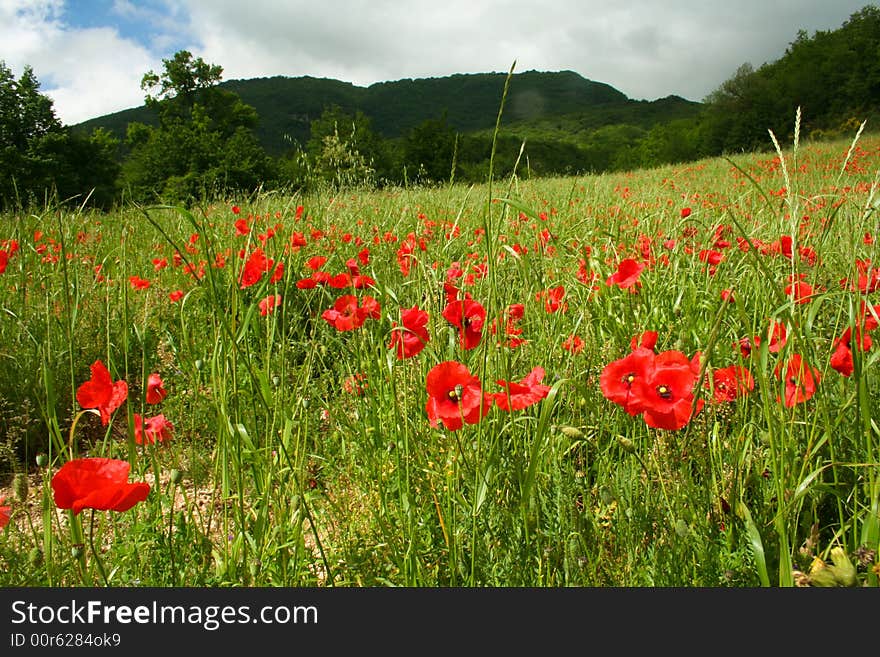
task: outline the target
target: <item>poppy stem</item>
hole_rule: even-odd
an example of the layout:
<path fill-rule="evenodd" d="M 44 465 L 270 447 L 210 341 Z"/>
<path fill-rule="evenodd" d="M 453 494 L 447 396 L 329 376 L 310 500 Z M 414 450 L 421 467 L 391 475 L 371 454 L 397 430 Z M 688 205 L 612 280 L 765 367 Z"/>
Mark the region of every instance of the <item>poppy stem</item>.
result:
<path fill-rule="evenodd" d="M 176 483 L 172 477 L 171 486 L 171 502 L 169 510 L 168 536 L 169 556 L 173 587 L 174 586 L 178 586 L 174 555 L 174 537 L 173 533 L 174 523 L 174 506 L 176 494 Z"/>
<path fill-rule="evenodd" d="M 102 562 L 94 545 L 94 528 L 95 510 L 93 507 L 91 511 L 89 535 L 89 541 L 91 550 L 100 574 L 104 583 L 105 587 L 109 586 L 107 575 Z"/>
<path fill-rule="evenodd" d="M 74 440 L 75 430 L 79 420 L 85 413 L 91 413 L 100 414 L 94 409 L 82 409 L 74 417 L 69 430 L 68 446 L 69 452 L 69 460 L 75 460 Z"/>

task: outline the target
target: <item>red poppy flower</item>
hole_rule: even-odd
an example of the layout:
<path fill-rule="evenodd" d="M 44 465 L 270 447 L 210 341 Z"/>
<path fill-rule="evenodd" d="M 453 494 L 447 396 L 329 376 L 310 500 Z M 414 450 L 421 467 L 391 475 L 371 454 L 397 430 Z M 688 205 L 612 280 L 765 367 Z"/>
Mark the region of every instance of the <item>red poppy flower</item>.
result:
<path fill-rule="evenodd" d="M 768 351 L 771 353 L 778 353 L 784 346 L 787 340 L 787 329 L 785 324 L 771 320 L 769 332 L 769 336 Z M 756 339 L 755 344 L 759 344 L 759 340 Z"/>
<path fill-rule="evenodd" d="M 757 349 L 760 344 L 760 338 L 756 335 L 754 338 L 744 337 L 739 339 L 737 342 L 733 343 L 734 348 L 739 350 L 743 358 L 749 358 L 753 349 Z"/>
<path fill-rule="evenodd" d="M 869 259 L 856 259 L 855 263 L 858 273 L 857 281 L 853 283 L 847 278 L 841 279 L 841 285 L 854 291 L 857 290 L 867 294 L 876 291 L 880 286 L 880 268 Z"/>
<path fill-rule="evenodd" d="M 343 272 L 327 277 L 326 283 L 329 287 L 337 289 L 343 289 L 351 287 L 352 283 L 352 278 L 350 272 Z"/>
<path fill-rule="evenodd" d="M 525 308 L 523 304 L 512 304 L 505 309 L 504 316 L 504 332 L 507 337 L 506 345 L 511 348 L 516 348 L 526 343 L 526 340 L 519 337 L 524 331 L 516 325 L 524 316 Z M 490 326 L 490 330 L 494 336 L 497 332 L 497 320 L 493 320 Z"/>
<path fill-rule="evenodd" d="M 724 253 L 721 252 L 714 249 L 705 249 L 700 251 L 698 256 L 700 261 L 707 263 L 713 267 L 710 271 L 714 274 L 714 267 L 721 263 L 724 259 Z"/>
<path fill-rule="evenodd" d="M 250 228 L 246 219 L 245 218 L 241 218 L 236 220 L 234 224 L 236 231 L 236 236 L 245 236 L 249 234 Z"/>
<path fill-rule="evenodd" d="M 739 397 L 744 396 L 754 389 L 754 381 L 749 369 L 736 365 L 714 370 L 712 374 L 712 382 L 707 381 L 704 385 L 707 389 L 712 389 L 714 402 L 732 402 Z"/>
<path fill-rule="evenodd" d="M 643 411 L 643 406 L 640 399 L 633 395 L 632 389 L 635 382 L 650 377 L 654 366 L 655 354 L 651 349 L 639 348 L 622 358 L 613 361 L 605 366 L 600 375 L 600 388 L 604 396 L 611 401 L 623 407 L 626 412 L 631 415 L 637 415 Z"/>
<path fill-rule="evenodd" d="M 624 289 L 641 286 L 639 279 L 640 275 L 645 265 L 631 258 L 628 258 L 621 261 L 618 265 L 617 271 L 606 279 L 606 286 L 616 285 Z"/>
<path fill-rule="evenodd" d="M 798 354 L 794 354 L 787 362 L 778 364 L 774 370 L 774 375 L 778 378 L 784 378 L 785 384 L 785 391 L 784 406 L 790 407 L 808 400 L 815 394 L 820 378 L 820 374 L 818 370 L 812 367 Z"/>
<path fill-rule="evenodd" d="M 312 256 L 305 262 L 305 266 L 313 271 L 317 271 L 321 269 L 327 260 L 327 256 Z"/>
<path fill-rule="evenodd" d="M 357 296 L 351 295 L 343 295 L 334 302 L 333 308 L 324 311 L 321 317 L 339 331 L 347 331 L 356 329 L 361 327 L 367 318 L 377 319 L 380 315 L 380 310 L 378 302 L 367 295 L 360 306 Z"/>
<path fill-rule="evenodd" d="M 564 312 L 568 309 L 568 304 L 562 301 L 565 295 L 565 287 L 561 285 L 538 293 L 536 297 L 539 301 L 542 297 L 544 299 L 545 309 L 546 313 L 554 313 L 559 311 Z"/>
<path fill-rule="evenodd" d="M 129 277 L 129 281 L 133 289 L 140 290 L 149 288 L 150 284 L 149 280 L 140 277 L 135 275 Z"/>
<path fill-rule="evenodd" d="M 809 302 L 814 293 L 812 286 L 801 280 L 793 280 L 784 289 L 786 296 L 791 296 L 795 304 L 805 304 Z"/>
<path fill-rule="evenodd" d="M 503 410 L 521 410 L 538 402 L 547 396 L 551 388 L 540 383 L 546 373 L 542 367 L 535 367 L 520 383 L 497 380 L 496 383 L 507 391 L 495 394 L 495 403 Z"/>
<path fill-rule="evenodd" d="M 279 262 L 275 267 L 275 268 L 270 279 L 270 283 L 274 284 L 279 282 L 283 276 L 284 268 L 284 262 Z"/>
<path fill-rule="evenodd" d="M 158 373 L 151 373 L 148 378 L 146 397 L 146 404 L 158 404 L 167 396 L 167 392 L 164 386 L 162 379 Z"/>
<path fill-rule="evenodd" d="M 184 295 L 183 291 L 179 290 L 176 290 L 169 293 L 169 299 L 173 302 L 177 302 L 182 299 Z"/>
<path fill-rule="evenodd" d="M 9 522 L 11 517 L 11 507 L 2 505 L 6 498 L 0 495 L 0 529 L 4 528 Z"/>
<path fill-rule="evenodd" d="M 359 396 L 364 394 L 368 386 L 366 379 L 366 374 L 362 373 L 358 373 L 353 375 L 352 375 L 343 380 L 343 389 L 346 393 Z"/>
<path fill-rule="evenodd" d="M 261 316 L 266 316 L 275 311 L 273 310 L 281 304 L 281 295 L 269 295 L 259 302 L 259 307 Z"/>
<path fill-rule="evenodd" d="M 381 307 L 378 301 L 371 296 L 367 295 L 362 298 L 360 306 L 361 306 L 361 312 L 365 320 L 366 319 L 379 319 L 381 316 Z"/>
<path fill-rule="evenodd" d="M 429 372 L 426 379 L 426 389 L 428 393 L 426 408 L 431 427 L 436 428 L 441 421 L 448 430 L 454 431 L 460 429 L 464 423 L 476 424 L 488 413 L 493 401 L 493 396 L 483 392 L 479 378 L 472 375 L 466 366 L 456 361 L 444 361 L 433 367 Z"/>
<path fill-rule="evenodd" d="M 565 339 L 562 344 L 562 348 L 574 354 L 578 354 L 582 352 L 585 347 L 583 339 L 576 335 L 571 335 Z"/>
<path fill-rule="evenodd" d="M 851 376 L 854 370 L 853 355 L 849 344 L 849 340 L 841 338 L 835 342 L 835 349 L 830 358 L 830 363 L 831 367 L 845 377 Z"/>
<path fill-rule="evenodd" d="M 692 362 L 683 353 L 676 351 L 668 351 L 658 354 L 654 360 L 654 366 L 648 377 L 636 378 L 632 384 L 632 395 L 643 409 L 642 416 L 648 426 L 668 430 L 677 430 L 687 425 L 694 411 L 699 411 L 703 405 L 703 399 L 698 400 L 695 409 L 693 390 L 696 378 Z"/>
<path fill-rule="evenodd" d="M 399 329 L 397 322 L 393 323 L 394 328 L 392 332 L 391 341 L 387 348 L 396 350 L 397 359 L 411 358 L 421 352 L 431 338 L 426 326 L 430 316 L 426 311 L 420 309 L 416 306 L 401 311 L 401 325 Z"/>
<path fill-rule="evenodd" d="M 650 350 L 654 350 L 658 337 L 658 332 L 649 330 L 635 336 L 631 339 L 630 346 L 631 350 L 635 351 L 638 348 L 642 348 Z"/>
<path fill-rule="evenodd" d="M 123 380 L 113 382 L 109 372 L 101 360 L 97 360 L 90 366 L 91 379 L 85 382 L 77 389 L 76 398 L 80 406 L 85 409 L 97 409 L 100 414 L 102 425 L 108 425 L 111 414 L 126 400 L 128 390 L 127 383 Z"/>
<path fill-rule="evenodd" d="M 137 503 L 145 500 L 150 491 L 150 486 L 146 483 L 128 483 L 130 464 L 125 461 L 106 458 L 82 458 L 66 462 L 53 477 L 51 482 L 56 506 L 62 509 L 71 509 L 76 516 L 85 508 L 123 512 L 130 509 Z"/>
<path fill-rule="evenodd" d="M 240 282 L 241 289 L 244 289 L 257 283 L 265 272 L 266 272 L 272 267 L 273 261 L 267 258 L 264 252 L 261 248 L 257 248 L 251 253 L 242 270 Z"/>
<path fill-rule="evenodd" d="M 479 345 L 482 335 L 482 330 L 486 314 L 484 307 L 478 302 L 469 298 L 449 302 L 442 312 L 442 316 L 451 324 L 459 330 L 461 346 L 466 350 L 473 349 Z"/>
<path fill-rule="evenodd" d="M 143 418 L 138 414 L 134 414 L 134 434 L 136 444 L 152 444 L 156 442 L 166 442 L 171 439 L 174 428 L 173 424 L 167 420 L 163 414 L 157 415 L 146 419 L 145 428 Z"/>

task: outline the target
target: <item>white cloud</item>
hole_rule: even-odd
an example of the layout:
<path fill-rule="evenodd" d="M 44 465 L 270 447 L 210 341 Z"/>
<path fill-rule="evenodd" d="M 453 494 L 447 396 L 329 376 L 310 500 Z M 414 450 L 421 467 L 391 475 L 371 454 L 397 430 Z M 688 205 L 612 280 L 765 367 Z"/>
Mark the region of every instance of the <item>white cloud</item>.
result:
<path fill-rule="evenodd" d="M 834 30 L 864 4 L 856 0 L 785 0 L 769 3 L 764 0 L 717 0 L 636 0 L 615 4 L 599 0 L 444 0 L 410 0 L 404 4 L 393 0 L 293 0 L 282 3 L 272 0 L 154 0 L 142 3 L 116 0 L 107 16 L 136 21 L 143 33 L 140 43 L 124 37 L 113 27 L 81 29 L 71 28 L 62 0 L 0 0 L 0 22 L 4 27 L 2 56 L 15 71 L 30 63 L 64 123 L 73 123 L 143 103 L 140 81 L 145 71 L 162 69 L 161 61 L 183 47 L 224 69 L 224 80 L 279 75 L 329 77 L 365 86 L 380 81 L 480 72 L 506 72 L 516 59 L 516 70 L 573 70 L 590 79 L 612 85 L 630 97 L 652 99 L 673 94 L 700 101 L 747 61 L 756 66 L 779 58 L 799 31 Z"/>
<path fill-rule="evenodd" d="M 16 75 L 20 75 L 25 65 L 30 65 L 41 84 L 41 91 L 53 100 L 56 114 L 63 123 L 70 125 L 111 112 L 142 105 L 145 93 L 140 89 L 140 80 L 147 71 L 161 66 L 161 61 L 143 46 L 120 36 L 117 30 L 111 27 L 72 29 L 63 22 L 63 2 L 46 0 L 0 0 L 0 21 L 4 25 L 3 44 L 3 59 Z"/>
<path fill-rule="evenodd" d="M 144 101 L 144 93 L 139 86 L 144 73 L 158 65 L 155 59 L 145 48 L 122 38 L 111 28 L 96 28 L 67 33 L 56 41 L 56 46 L 50 59 L 34 66 L 35 72 L 46 71 L 53 81 L 53 88 L 44 90 L 54 101 L 57 114 L 64 123 L 73 124 L 111 112 L 142 105 Z"/>

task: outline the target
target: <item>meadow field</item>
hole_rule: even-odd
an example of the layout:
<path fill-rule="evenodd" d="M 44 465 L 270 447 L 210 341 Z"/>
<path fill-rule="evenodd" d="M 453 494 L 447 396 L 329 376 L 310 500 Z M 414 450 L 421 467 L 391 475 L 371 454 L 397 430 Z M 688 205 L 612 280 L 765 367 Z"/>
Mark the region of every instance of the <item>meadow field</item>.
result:
<path fill-rule="evenodd" d="M 880 573 L 880 382 L 877 365 L 880 136 L 859 130 L 839 141 L 800 140 L 796 122 L 792 144 L 769 151 L 626 173 L 533 179 L 522 161 L 515 176 L 482 184 L 228 198 L 203 207 L 127 206 L 111 213 L 53 206 L 0 217 L 0 524 L 0 586 L 143 586 L 678 587 L 877 586 Z"/>

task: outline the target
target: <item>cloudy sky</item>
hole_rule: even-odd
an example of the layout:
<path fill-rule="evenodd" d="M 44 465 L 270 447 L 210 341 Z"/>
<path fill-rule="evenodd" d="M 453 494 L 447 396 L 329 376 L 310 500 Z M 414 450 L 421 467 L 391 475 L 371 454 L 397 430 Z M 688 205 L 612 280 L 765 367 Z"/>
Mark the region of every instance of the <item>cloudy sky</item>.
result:
<path fill-rule="evenodd" d="M 604 0 L 205 0 L 0 0 L 0 57 L 17 77 L 30 64 L 62 122 L 69 125 L 144 103 L 139 81 L 148 70 L 162 72 L 162 61 L 183 48 L 223 69 L 223 80 L 283 75 L 333 78 L 363 86 L 382 81 L 443 76 L 456 73 L 507 72 L 515 61 L 515 72 L 572 70 L 589 79 L 610 84 L 632 98 L 651 100 L 673 94 L 700 101 L 746 62 L 756 66 L 779 59 L 801 29 L 809 33 L 837 29 L 855 12 L 873 2 L 867 0 L 631 0 L 614 3 Z"/>

